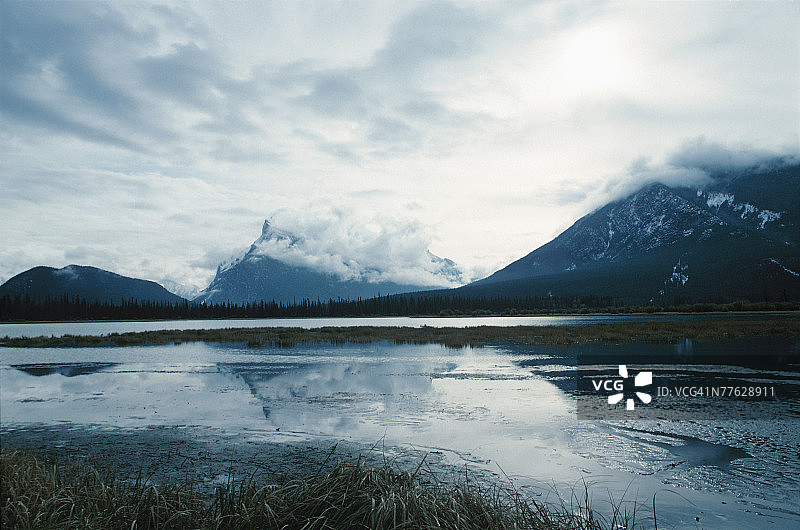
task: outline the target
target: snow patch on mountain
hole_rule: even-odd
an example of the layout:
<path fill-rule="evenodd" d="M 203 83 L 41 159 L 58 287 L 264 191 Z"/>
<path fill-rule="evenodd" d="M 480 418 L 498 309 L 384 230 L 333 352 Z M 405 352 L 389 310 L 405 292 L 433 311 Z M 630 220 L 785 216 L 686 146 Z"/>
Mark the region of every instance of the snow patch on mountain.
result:
<path fill-rule="evenodd" d="M 760 227 L 762 229 L 764 229 L 766 223 L 775 221 L 781 218 L 781 212 L 774 212 L 767 210 L 762 210 L 758 213 L 758 217 L 762 220 Z"/>
<path fill-rule="evenodd" d="M 740 218 L 744 219 L 751 214 L 758 211 L 756 207 L 748 203 L 743 204 L 735 205 L 734 210 L 737 211 L 742 211 Z"/>
<path fill-rule="evenodd" d="M 719 208 L 723 204 L 727 203 L 728 205 L 732 205 L 734 201 L 734 195 L 730 194 L 720 193 L 709 193 L 706 203 L 709 207 Z"/>
<path fill-rule="evenodd" d="M 800 273 L 794 271 L 786 267 L 781 263 L 777 260 L 773 258 L 769 258 L 769 261 L 774 264 L 778 266 L 785 272 L 791 275 L 796 277 L 800 277 Z"/>
<path fill-rule="evenodd" d="M 80 275 L 75 265 L 69 265 L 60 269 L 54 270 L 53 274 L 57 276 L 62 276 L 69 280 L 77 280 Z"/>
<path fill-rule="evenodd" d="M 707 206 L 719 210 L 723 207 L 729 208 L 733 212 L 739 213 L 739 219 L 746 220 L 752 218 L 761 220 L 757 227 L 763 231 L 768 223 L 780 220 L 782 212 L 776 212 L 760 208 L 747 202 L 743 203 L 736 203 L 734 194 L 729 193 L 711 192 L 706 195 L 703 190 L 697 189 L 697 195 L 699 199 L 705 197 Z"/>
<path fill-rule="evenodd" d="M 622 256 L 634 255 L 667 245 L 694 234 L 697 229 L 704 230 L 723 223 L 718 217 L 670 191 L 662 185 L 654 185 L 624 201 L 614 205 L 606 210 L 604 223 L 596 228 L 589 225 L 566 235 L 565 242 L 572 252 L 583 258 L 582 261 L 613 260 Z"/>
<path fill-rule="evenodd" d="M 682 264 L 680 258 L 673 268 L 672 272 L 664 281 L 664 288 L 659 291 L 659 295 L 663 295 L 667 290 L 682 287 L 689 281 L 689 268 L 688 264 Z"/>
<path fill-rule="evenodd" d="M 188 300 L 192 300 L 199 295 L 201 289 L 195 286 L 187 285 L 165 278 L 158 282 L 168 291 Z"/>
<path fill-rule="evenodd" d="M 238 256 L 240 257 L 231 258 L 224 261 L 219 264 L 217 268 L 217 273 L 225 272 L 233 268 L 241 262 L 246 256 Z"/>

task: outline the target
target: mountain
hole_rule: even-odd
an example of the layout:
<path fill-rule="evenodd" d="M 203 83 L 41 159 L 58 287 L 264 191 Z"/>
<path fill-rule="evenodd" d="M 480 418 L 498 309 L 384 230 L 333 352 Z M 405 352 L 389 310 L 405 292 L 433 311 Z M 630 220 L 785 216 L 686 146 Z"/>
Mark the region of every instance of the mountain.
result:
<path fill-rule="evenodd" d="M 171 293 L 155 282 L 127 277 L 93 267 L 72 265 L 59 269 L 42 266 L 35 267 L 13 277 L 0 286 L 0 298 L 7 295 L 13 298 L 17 296 L 43 300 L 48 297 L 59 298 L 66 294 L 71 298 L 78 296 L 90 302 L 111 302 L 118 303 L 132 299 L 174 303 L 184 301 L 184 299 Z"/>
<path fill-rule="evenodd" d="M 158 283 L 161 285 L 169 292 L 187 300 L 191 300 L 198 296 L 200 292 L 200 289 L 192 286 L 182 284 L 169 279 L 163 279 Z"/>
<path fill-rule="evenodd" d="M 553 240 L 484 279 L 453 291 L 464 296 L 554 296 L 567 297 L 587 295 L 609 296 L 626 303 L 690 301 L 724 302 L 738 300 L 765 301 L 799 300 L 800 294 L 800 165 L 775 164 L 771 167 L 712 174 L 708 184 L 698 187 L 671 187 L 658 183 L 651 184 L 624 198 L 606 205 L 580 219 Z"/>
<path fill-rule="evenodd" d="M 266 220 L 262 228 L 262 233 L 243 256 L 218 266 L 216 274 L 210 285 L 195 298 L 195 302 L 233 303 L 260 302 L 298 303 L 305 299 L 315 300 L 371 298 L 375 296 L 430 289 L 432 281 L 436 286 L 461 284 L 461 272 L 451 260 L 439 257 L 427 251 L 415 260 L 416 268 L 410 271 L 390 272 L 375 266 L 360 265 L 355 257 L 344 257 L 332 254 L 312 254 L 304 238 L 274 227 Z M 428 283 L 414 282 L 414 278 L 424 278 Z M 326 269 L 336 269 L 337 273 L 330 272 Z"/>

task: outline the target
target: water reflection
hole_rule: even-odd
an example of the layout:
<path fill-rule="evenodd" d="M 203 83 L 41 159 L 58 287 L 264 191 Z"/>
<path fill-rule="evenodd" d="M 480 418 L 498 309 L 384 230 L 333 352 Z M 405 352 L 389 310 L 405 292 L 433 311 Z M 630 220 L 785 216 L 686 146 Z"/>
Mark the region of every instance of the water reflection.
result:
<path fill-rule="evenodd" d="M 715 505 L 720 517 L 729 517 L 739 499 L 766 499 L 800 522 L 800 507 L 792 493 L 800 490 L 800 466 L 795 449 L 800 445 L 800 421 L 793 419 L 781 422 L 735 421 L 626 422 L 622 423 L 579 421 L 576 416 L 576 367 L 580 356 L 589 355 L 596 364 L 634 357 L 660 371 L 694 382 L 718 373 L 750 380 L 766 381 L 795 389 L 781 406 L 798 408 L 797 341 L 769 340 L 706 344 L 540 347 L 491 346 L 475 349 L 450 349 L 437 345 L 406 345 L 300 346 L 289 349 L 250 349 L 208 344 L 128 348 L 0 349 L 0 395 L 3 428 L 20 428 L 34 423 L 133 428 L 149 426 L 208 426 L 232 433 L 250 433 L 259 440 L 312 439 L 346 439 L 356 442 L 443 452 L 443 458 L 458 466 L 468 462 L 514 478 L 518 483 L 545 491 L 555 483 L 568 489 L 584 480 L 621 493 L 635 480 L 641 496 L 648 498 L 667 484 L 686 488 L 681 493 L 697 506 Z M 676 501 L 663 508 L 665 517 L 671 512 L 677 522 L 685 513 L 685 504 Z M 723 493 L 724 507 L 715 495 Z"/>
<path fill-rule="evenodd" d="M 49 363 L 45 364 L 12 365 L 12 367 L 34 376 L 42 376 L 55 374 L 59 374 L 68 377 L 91 374 L 110 367 L 117 366 L 117 363 Z"/>
<path fill-rule="evenodd" d="M 189 367 L 185 370 L 173 365 L 113 364 L 109 363 L 92 371 L 82 363 L 72 367 L 63 365 L 46 373 L 39 367 L 4 367 L 0 369 L 1 393 L 4 426 L 11 424 L 40 423 L 46 424 L 59 423 L 131 428 L 152 425 L 227 425 L 233 428 L 246 427 L 256 420 L 255 414 L 249 413 L 251 399 L 243 390 L 240 383 L 230 374 L 215 373 L 214 367 Z"/>
<path fill-rule="evenodd" d="M 751 337 L 740 339 L 702 342 L 687 340 L 674 344 L 655 344 L 637 343 L 616 345 L 592 344 L 563 347 L 537 347 L 538 356 L 522 356 L 516 363 L 544 377 L 566 394 L 578 399 L 578 411 L 580 419 L 671 419 L 675 420 L 774 419 L 800 418 L 800 340 L 784 337 Z M 617 409 L 610 409 L 607 400 L 609 392 L 594 386 L 616 380 L 621 384 L 624 397 L 635 397 L 634 378 L 621 379 L 618 369 L 623 364 L 633 374 L 643 371 L 652 372 L 652 383 L 648 389 L 651 394 L 662 389 L 671 393 L 636 409 L 635 414 L 626 413 L 624 401 Z M 713 400 L 708 399 L 708 390 L 713 388 L 726 390 L 752 388 L 754 395 L 714 396 Z M 676 389 L 706 392 L 697 396 L 675 395 Z M 524 354 L 526 348 L 509 347 L 509 351 Z"/>
<path fill-rule="evenodd" d="M 739 448 L 720 443 L 713 443 L 702 440 L 696 437 L 653 430 L 638 429 L 616 425 L 615 428 L 617 436 L 637 442 L 645 441 L 652 446 L 664 449 L 680 461 L 679 465 L 685 464 L 690 467 L 711 465 L 719 467 L 727 467 L 735 460 L 753 457 L 747 452 Z"/>

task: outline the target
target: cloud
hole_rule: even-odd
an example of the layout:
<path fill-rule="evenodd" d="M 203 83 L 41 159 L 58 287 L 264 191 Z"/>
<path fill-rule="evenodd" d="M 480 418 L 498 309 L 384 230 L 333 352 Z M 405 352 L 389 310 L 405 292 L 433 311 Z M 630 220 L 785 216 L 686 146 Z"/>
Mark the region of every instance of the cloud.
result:
<path fill-rule="evenodd" d="M 233 262 L 248 251 L 249 247 L 242 246 L 236 249 L 215 248 L 206 250 L 201 257 L 191 261 L 189 265 L 196 267 L 209 270 L 214 270 L 220 265 Z"/>
<path fill-rule="evenodd" d="M 669 161 L 663 164 L 653 164 L 648 157 L 641 157 L 631 163 L 628 168 L 627 172 L 632 182 L 638 186 L 643 187 L 653 182 L 659 182 L 666 185 L 679 187 L 684 186 L 700 185 L 710 181 L 710 176 L 704 168 L 692 165 L 685 166 L 676 165 Z"/>
<path fill-rule="evenodd" d="M 796 154 L 790 154 L 759 148 L 752 145 L 733 147 L 725 146 L 720 143 L 708 140 L 705 136 L 696 138 L 685 141 L 673 152 L 667 157 L 667 164 L 679 168 L 700 170 L 710 175 L 717 175 L 728 172 L 749 169 L 765 169 L 776 165 L 796 164 L 799 159 Z"/>
<path fill-rule="evenodd" d="M 64 252 L 64 258 L 71 263 L 80 265 L 93 262 L 100 257 L 97 251 L 93 249 L 83 246 L 75 247 L 69 249 Z"/>
<path fill-rule="evenodd" d="M 621 198 L 637 191 L 648 184 L 657 182 L 674 187 L 701 187 L 717 179 L 727 178 L 732 174 L 743 171 L 760 171 L 800 164 L 800 157 L 787 150 L 781 151 L 764 149 L 751 145 L 730 146 L 711 141 L 704 137 L 698 137 L 683 141 L 668 153 L 663 162 L 655 162 L 649 157 L 640 157 L 631 162 L 623 173 L 607 180 L 602 189 L 603 202 Z"/>
<path fill-rule="evenodd" d="M 316 74 L 310 94 L 299 97 L 298 101 L 321 113 L 349 117 L 361 117 L 367 110 L 363 100 L 364 95 L 360 85 L 350 72 L 345 72 L 328 73 L 324 72 Z"/>
<path fill-rule="evenodd" d="M 80 118 L 74 119 L 67 116 L 58 110 L 21 97 L 4 89 L 0 91 L 0 101 L 2 101 L 6 113 L 27 124 L 37 126 L 44 126 L 51 130 L 56 130 L 62 133 L 78 137 L 90 142 L 95 142 L 136 151 L 144 152 L 146 149 L 113 133 L 91 125 L 81 122 Z"/>
<path fill-rule="evenodd" d="M 204 286 L 233 240 L 247 242 L 252 227 L 272 211 L 318 211 L 317 205 L 335 205 L 366 226 L 380 218 L 382 246 L 392 237 L 412 246 L 392 250 L 405 264 L 397 270 L 425 269 L 416 259 L 428 247 L 471 271 L 511 260 L 546 242 L 585 212 L 647 181 L 698 182 L 717 169 L 759 164 L 772 154 L 797 153 L 800 33 L 796 5 L 785 2 L 666 2 L 566 1 L 412 2 L 170 2 L 164 3 L 0 2 L 0 209 L 4 214 L 0 276 L 42 263 L 63 266 L 66 252 L 83 247 L 98 252 L 85 258 L 122 273 Z M 356 261 L 364 270 L 391 257 L 365 243 Z M 324 233 L 346 247 L 343 240 L 316 227 L 311 238 L 323 253 L 336 254 L 320 242 Z M 342 226 L 352 223 L 323 209 L 323 217 Z M 392 228 L 392 218 L 398 227 L 419 222 L 418 232 Z"/>
<path fill-rule="evenodd" d="M 254 244 L 251 253 L 267 256 L 295 266 L 307 267 L 317 271 L 335 275 L 343 279 L 443 287 L 452 287 L 463 283 L 455 266 L 429 253 L 430 235 L 420 222 L 388 216 L 367 217 L 343 208 L 322 206 L 308 210 L 300 211 L 284 209 L 275 212 L 261 237 Z"/>
<path fill-rule="evenodd" d="M 149 33 L 135 30 L 118 11 L 102 4 L 87 4 L 78 9 L 73 5 L 56 2 L 39 4 L 19 3 L 4 3 L 0 15 L 3 20 L 2 48 L 3 52 L 2 108 L 18 120 L 64 133 L 77 135 L 94 142 L 105 142 L 135 150 L 140 150 L 139 143 L 120 134 L 119 124 L 141 124 L 142 101 L 125 88 L 126 75 L 118 76 L 117 66 L 109 62 L 113 50 L 119 63 L 124 64 L 128 59 L 127 54 L 135 53 L 152 37 Z"/>
<path fill-rule="evenodd" d="M 385 72 L 391 72 L 401 75 L 409 75 L 423 68 L 435 67 L 443 62 L 449 64 L 455 59 L 467 59 L 481 49 L 483 38 L 494 30 L 496 21 L 485 11 L 479 14 L 478 10 L 442 2 L 425 2 L 396 23 L 386 44 L 375 56 L 376 67 Z"/>
<path fill-rule="evenodd" d="M 142 81 L 151 89 L 183 103 L 190 103 L 202 108 L 212 104 L 214 99 L 214 91 L 219 89 L 226 79 L 219 77 L 228 69 L 208 50 L 201 49 L 194 41 L 186 44 L 174 44 L 167 54 L 144 57 L 138 60 L 137 64 Z"/>
<path fill-rule="evenodd" d="M 422 136 L 421 132 L 402 120 L 382 117 L 371 119 L 367 136 L 370 141 L 380 145 L 391 146 L 384 149 L 388 153 L 393 153 L 399 150 L 408 152 L 419 146 L 421 141 Z"/>

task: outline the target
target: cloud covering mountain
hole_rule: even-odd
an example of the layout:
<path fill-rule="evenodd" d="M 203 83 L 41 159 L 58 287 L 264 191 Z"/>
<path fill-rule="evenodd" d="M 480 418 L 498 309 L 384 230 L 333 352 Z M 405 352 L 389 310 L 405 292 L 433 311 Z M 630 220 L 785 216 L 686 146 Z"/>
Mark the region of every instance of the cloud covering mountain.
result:
<path fill-rule="evenodd" d="M 351 216 L 346 216 L 332 208 L 325 217 L 294 217 L 294 232 L 278 228 L 269 220 L 264 222 L 261 234 L 245 253 L 219 265 L 214 279 L 194 300 L 205 302 L 232 302 L 239 303 L 269 301 L 296 303 L 304 299 L 357 299 L 437 287 L 455 287 L 463 284 L 462 273 L 452 261 L 435 256 L 425 246 L 418 227 L 398 225 L 391 231 L 382 231 L 379 225 L 353 224 Z"/>
<path fill-rule="evenodd" d="M 429 251 L 430 241 L 421 224 L 405 222 L 398 219 L 383 219 L 379 222 L 361 218 L 353 213 L 333 208 L 299 214 L 288 211 L 279 212 L 264 223 L 261 236 L 254 242 L 247 254 L 251 256 L 266 256 L 296 267 L 304 267 L 350 281 L 364 281 L 372 283 L 389 282 L 422 286 L 453 287 L 466 283 L 455 264 L 434 255 Z"/>
<path fill-rule="evenodd" d="M 709 139 L 703 136 L 685 140 L 667 154 L 663 162 L 653 163 L 649 158 L 643 157 L 633 161 L 622 175 L 607 182 L 606 188 L 610 200 L 615 200 L 623 197 L 650 183 L 659 183 L 676 187 L 688 187 L 710 185 L 716 180 L 729 178 L 732 173 L 741 172 L 762 173 L 775 169 L 790 167 L 800 164 L 800 154 L 787 150 L 771 150 L 755 147 L 751 145 L 727 146 Z"/>

